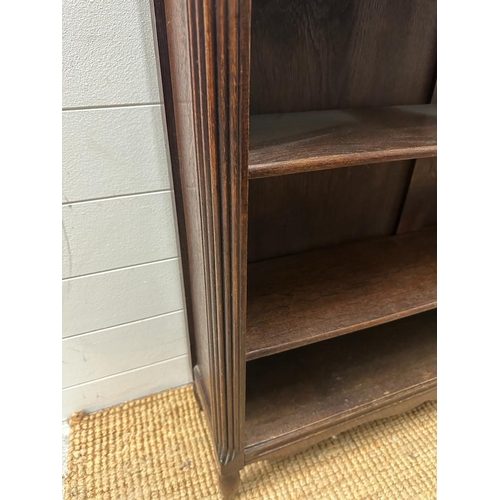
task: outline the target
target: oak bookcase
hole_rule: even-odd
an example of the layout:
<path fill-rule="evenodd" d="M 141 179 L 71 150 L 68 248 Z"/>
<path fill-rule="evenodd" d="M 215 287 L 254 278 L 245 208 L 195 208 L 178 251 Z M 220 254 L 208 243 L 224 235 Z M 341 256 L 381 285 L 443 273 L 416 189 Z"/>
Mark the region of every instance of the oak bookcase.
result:
<path fill-rule="evenodd" d="M 157 50 L 178 217 L 196 395 L 210 425 L 223 495 L 231 499 L 237 492 L 240 471 L 247 463 L 295 451 L 362 422 L 401 412 L 436 396 L 436 0 L 390 2 L 375 0 L 154 0 Z"/>

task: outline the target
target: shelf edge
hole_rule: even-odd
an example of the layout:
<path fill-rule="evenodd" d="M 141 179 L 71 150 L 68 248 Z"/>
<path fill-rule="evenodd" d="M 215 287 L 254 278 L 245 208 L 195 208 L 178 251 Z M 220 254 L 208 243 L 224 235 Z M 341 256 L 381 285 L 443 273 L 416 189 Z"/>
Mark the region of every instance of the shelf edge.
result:
<path fill-rule="evenodd" d="M 291 432 L 266 441 L 245 446 L 244 452 L 245 456 L 245 465 L 259 460 L 279 457 L 311 446 L 333 435 L 338 434 L 356 426 L 375 420 L 390 417 L 412 409 L 425 402 L 437 399 L 437 377 L 417 385 L 392 394 L 386 398 L 380 399 L 377 408 L 364 414 L 363 410 L 369 403 L 361 406 L 345 414 L 341 418 L 337 416 L 314 423 Z"/>
<path fill-rule="evenodd" d="M 280 349 L 281 344 L 278 346 L 273 346 L 247 352 L 246 358 L 247 362 L 288 351 L 308 345 L 342 336 L 348 334 L 402 319 L 428 311 L 432 310 L 437 308 L 437 301 L 433 301 L 404 311 L 399 311 L 393 314 L 380 317 L 363 323 L 361 328 L 359 324 L 349 326 L 335 331 L 332 336 L 332 332 L 323 333 L 311 338 L 305 343 L 300 339 L 286 344 L 286 349 Z"/>
<path fill-rule="evenodd" d="M 359 154 L 345 154 L 316 157 L 301 158 L 294 160 L 286 160 L 268 163 L 249 164 L 248 170 L 249 180 L 254 179 L 271 177 L 316 171 L 378 163 L 424 158 L 437 157 L 437 145 L 431 146 L 424 146 L 407 149 L 400 149 L 386 150 L 378 152 L 371 152 L 367 155 Z"/>

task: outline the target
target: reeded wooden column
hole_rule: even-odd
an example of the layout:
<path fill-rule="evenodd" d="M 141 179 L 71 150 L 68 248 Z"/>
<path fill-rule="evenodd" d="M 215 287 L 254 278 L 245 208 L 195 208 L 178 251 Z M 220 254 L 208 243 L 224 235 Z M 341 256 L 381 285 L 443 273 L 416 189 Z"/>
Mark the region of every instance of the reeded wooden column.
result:
<path fill-rule="evenodd" d="M 226 498 L 234 497 L 239 483 L 239 471 L 244 465 L 246 287 L 248 170 L 250 1 L 211 0 L 207 1 L 155 0 L 155 11 L 159 58 L 176 196 L 182 242 L 184 275 L 189 290 L 188 309 L 194 364 L 196 391 L 210 423 L 220 469 L 220 486 Z"/>

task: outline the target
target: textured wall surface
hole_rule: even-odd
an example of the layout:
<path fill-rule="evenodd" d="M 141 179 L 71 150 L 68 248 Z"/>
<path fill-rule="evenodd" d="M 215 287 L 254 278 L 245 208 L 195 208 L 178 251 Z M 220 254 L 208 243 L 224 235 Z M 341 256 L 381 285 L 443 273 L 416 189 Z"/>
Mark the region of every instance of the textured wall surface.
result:
<path fill-rule="evenodd" d="M 62 392 L 63 420 L 79 410 L 92 411 L 190 382 L 191 378 L 174 205 L 167 148 L 164 139 L 149 0 L 63 0 L 63 191 L 62 195 L 63 245 L 63 385 Z"/>

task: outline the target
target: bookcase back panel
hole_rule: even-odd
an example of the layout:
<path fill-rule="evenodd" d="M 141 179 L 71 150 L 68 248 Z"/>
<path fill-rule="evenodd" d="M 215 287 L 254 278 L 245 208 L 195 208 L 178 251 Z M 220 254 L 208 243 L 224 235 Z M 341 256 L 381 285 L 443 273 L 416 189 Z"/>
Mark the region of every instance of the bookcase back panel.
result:
<path fill-rule="evenodd" d="M 417 160 L 415 166 L 397 231 L 399 234 L 407 232 L 414 231 L 437 224 L 437 157 L 432 158 L 425 158 Z"/>
<path fill-rule="evenodd" d="M 421 158 L 416 161 L 397 230 L 398 234 L 406 232 L 415 231 L 427 227 L 437 225 L 437 157 L 431 158 Z M 433 93 L 431 102 L 437 103 L 437 83 Z"/>
<path fill-rule="evenodd" d="M 393 234 L 397 227 L 400 213 L 410 179 L 414 160 L 360 166 L 252 180 L 249 185 L 248 261 L 255 261 L 356 240 Z"/>
<path fill-rule="evenodd" d="M 252 0 L 251 75 L 250 114 L 307 111 L 361 107 L 384 106 L 428 103 L 434 86 L 436 59 L 436 0 L 389 1 L 382 0 Z"/>

